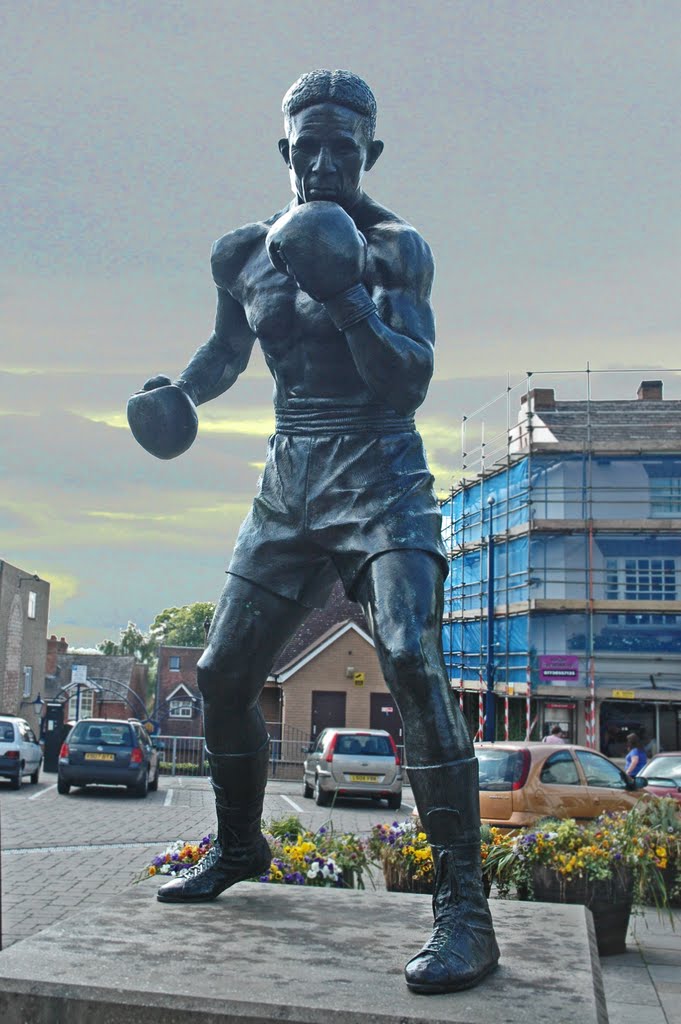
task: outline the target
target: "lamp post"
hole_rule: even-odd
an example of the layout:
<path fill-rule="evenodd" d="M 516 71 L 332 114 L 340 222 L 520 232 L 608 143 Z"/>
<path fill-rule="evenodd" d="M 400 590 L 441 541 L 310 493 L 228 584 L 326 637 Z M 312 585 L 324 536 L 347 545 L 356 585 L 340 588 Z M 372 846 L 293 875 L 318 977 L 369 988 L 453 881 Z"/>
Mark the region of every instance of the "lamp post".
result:
<path fill-rule="evenodd" d="M 495 582 L 494 563 L 493 509 L 495 502 L 495 498 L 491 495 L 488 500 L 489 516 L 488 539 L 487 551 L 488 555 L 487 578 L 488 587 L 487 602 L 487 645 L 485 719 L 484 740 L 488 742 L 495 742 L 495 706 L 494 683 L 495 670 L 494 653 L 494 630 L 495 622 L 494 615 L 495 603 L 494 586 Z"/>

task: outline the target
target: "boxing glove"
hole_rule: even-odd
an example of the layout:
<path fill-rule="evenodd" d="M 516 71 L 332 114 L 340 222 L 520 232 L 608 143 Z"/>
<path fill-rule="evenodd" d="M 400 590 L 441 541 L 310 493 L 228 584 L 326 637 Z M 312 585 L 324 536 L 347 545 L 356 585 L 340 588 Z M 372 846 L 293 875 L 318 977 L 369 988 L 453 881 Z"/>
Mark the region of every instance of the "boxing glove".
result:
<path fill-rule="evenodd" d="M 374 312 L 376 308 L 362 282 L 367 256 L 366 241 L 348 214 L 336 202 L 314 201 L 296 206 L 277 221 L 270 229 L 266 238 L 266 247 L 269 258 L 275 269 L 293 278 L 301 289 L 318 302 L 323 303 L 336 326 L 343 330 Z"/>
<path fill-rule="evenodd" d="M 177 385 L 169 384 L 138 392 L 129 399 L 127 407 L 127 416 L 131 432 L 140 445 L 157 458 L 165 460 L 174 458 L 186 451 L 197 437 L 198 419 L 194 403 L 188 394 Z"/>

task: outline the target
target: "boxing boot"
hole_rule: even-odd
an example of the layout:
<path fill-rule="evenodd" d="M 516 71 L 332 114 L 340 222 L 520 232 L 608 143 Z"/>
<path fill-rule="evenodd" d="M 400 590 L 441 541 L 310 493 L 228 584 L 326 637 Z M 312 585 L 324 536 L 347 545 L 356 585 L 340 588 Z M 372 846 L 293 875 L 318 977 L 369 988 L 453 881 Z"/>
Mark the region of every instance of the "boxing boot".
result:
<path fill-rule="evenodd" d="M 217 838 L 207 855 L 197 864 L 182 875 L 168 881 L 158 889 L 157 899 L 162 902 L 196 902 L 213 900 L 223 891 L 238 882 L 267 873 L 271 862 L 271 852 L 260 826 L 267 775 L 268 743 L 258 751 L 244 755 L 229 755 L 209 753 L 212 786 L 214 790 L 218 825 Z"/>
<path fill-rule="evenodd" d="M 441 765 L 410 769 L 409 776 L 419 813 L 431 846 L 435 871 L 433 901 L 434 931 L 419 953 L 408 962 L 405 968 L 405 976 L 409 989 L 420 994 L 443 993 L 472 987 L 496 967 L 500 955 L 482 882 L 480 851 L 480 831 L 477 759 L 472 759 Z"/>

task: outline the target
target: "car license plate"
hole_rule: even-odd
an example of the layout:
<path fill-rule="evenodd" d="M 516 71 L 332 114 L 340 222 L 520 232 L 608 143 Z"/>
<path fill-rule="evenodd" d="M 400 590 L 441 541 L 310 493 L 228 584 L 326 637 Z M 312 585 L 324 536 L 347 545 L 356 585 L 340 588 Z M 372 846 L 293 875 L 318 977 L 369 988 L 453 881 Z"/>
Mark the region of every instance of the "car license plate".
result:
<path fill-rule="evenodd" d="M 376 776 L 370 775 L 357 775 L 354 774 L 350 775 L 350 782 L 360 782 L 371 783 L 376 781 Z"/>
<path fill-rule="evenodd" d="M 94 761 L 114 761 L 116 756 L 112 753 L 85 753 L 84 758 L 85 760 Z"/>

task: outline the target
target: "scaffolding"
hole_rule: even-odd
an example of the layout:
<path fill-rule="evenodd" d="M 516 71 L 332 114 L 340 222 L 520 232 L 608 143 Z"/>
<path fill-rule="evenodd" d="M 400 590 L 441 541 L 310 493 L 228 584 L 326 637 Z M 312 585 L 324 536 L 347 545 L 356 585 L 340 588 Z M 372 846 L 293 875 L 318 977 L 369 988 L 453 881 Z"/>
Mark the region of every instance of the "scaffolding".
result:
<path fill-rule="evenodd" d="M 493 660 L 495 680 L 505 694 L 501 739 L 522 727 L 530 739 L 538 717 L 532 701 L 548 659 L 564 657 L 587 690 L 585 732 L 588 746 L 597 747 L 596 711 L 597 659 L 610 658 L 613 664 L 624 655 L 681 655 L 681 446 L 664 437 L 653 443 L 645 428 L 638 431 L 628 407 L 644 408 L 640 403 L 594 396 L 594 379 L 602 392 L 624 373 L 640 377 L 660 370 L 595 371 L 589 367 L 577 373 L 530 373 L 488 403 L 462 419 L 460 476 L 442 505 L 443 534 L 451 566 L 446 585 L 443 640 L 447 667 L 463 708 L 465 689 L 484 688 L 486 663 Z M 538 378 L 559 379 L 558 407 L 567 401 L 574 412 L 565 437 L 554 437 L 532 396 L 553 394 L 538 388 Z M 495 649 L 490 659 L 486 646 L 489 532 L 494 536 Z M 521 397 L 521 414 L 513 421 L 514 396 Z M 523 714 L 510 695 L 523 693 Z M 483 715 L 480 696 L 478 732 L 482 733 Z M 575 376 L 581 396 L 575 399 Z M 667 378 L 681 370 L 667 370 Z"/>

